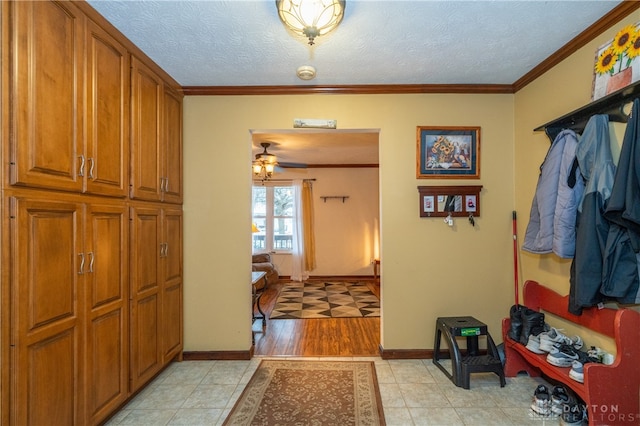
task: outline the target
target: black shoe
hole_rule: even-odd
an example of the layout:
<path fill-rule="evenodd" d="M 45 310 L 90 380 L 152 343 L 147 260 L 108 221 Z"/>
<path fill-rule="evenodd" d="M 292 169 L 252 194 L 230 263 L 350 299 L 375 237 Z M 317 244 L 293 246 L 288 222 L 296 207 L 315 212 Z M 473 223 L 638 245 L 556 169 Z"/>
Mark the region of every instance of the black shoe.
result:
<path fill-rule="evenodd" d="M 571 399 L 568 394 L 566 389 L 562 386 L 554 386 L 551 396 L 551 411 L 554 416 L 561 416 L 563 412 L 563 405 L 569 403 Z"/>
<path fill-rule="evenodd" d="M 510 329 L 507 334 L 509 338 L 515 341 L 520 341 L 520 337 L 522 330 L 522 316 L 521 312 L 526 308 L 521 305 L 513 305 L 510 309 Z"/>
<path fill-rule="evenodd" d="M 575 426 L 582 425 L 585 419 L 586 415 L 586 406 L 572 398 L 571 398 L 569 402 L 563 404 L 562 406 L 563 410 L 560 419 L 560 425 L 568 425 Z"/>
<path fill-rule="evenodd" d="M 538 385 L 534 392 L 534 396 L 532 401 L 531 408 L 533 412 L 540 416 L 549 416 L 552 414 L 551 407 L 551 400 L 548 388 L 544 385 Z"/>
<path fill-rule="evenodd" d="M 527 345 L 529 336 L 532 335 L 537 335 L 545 330 L 544 314 L 530 309 L 526 308 L 521 311 L 522 313 L 522 331 L 520 335 L 520 341 L 523 345 Z"/>

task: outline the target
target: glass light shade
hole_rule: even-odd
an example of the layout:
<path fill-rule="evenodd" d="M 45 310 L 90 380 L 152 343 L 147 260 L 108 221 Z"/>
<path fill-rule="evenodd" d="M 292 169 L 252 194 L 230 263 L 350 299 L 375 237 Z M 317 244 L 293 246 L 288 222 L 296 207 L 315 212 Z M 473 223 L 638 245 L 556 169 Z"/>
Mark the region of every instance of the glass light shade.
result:
<path fill-rule="evenodd" d="M 275 155 L 274 154 L 266 153 L 261 153 L 257 155 L 257 157 L 262 163 L 267 164 L 275 164 L 277 163 L 277 159 Z"/>
<path fill-rule="evenodd" d="M 308 37 L 310 45 L 313 45 L 315 37 L 326 34 L 335 28 L 343 20 L 345 5 L 345 0 L 276 0 L 276 4 L 280 18 L 287 28 L 297 34 Z"/>
<path fill-rule="evenodd" d="M 252 166 L 253 172 L 255 175 L 259 175 L 262 169 L 262 164 L 258 162 L 254 162 Z"/>
<path fill-rule="evenodd" d="M 275 164 L 269 163 L 265 163 L 264 166 L 266 171 L 268 175 L 270 175 L 274 172 L 275 166 Z"/>

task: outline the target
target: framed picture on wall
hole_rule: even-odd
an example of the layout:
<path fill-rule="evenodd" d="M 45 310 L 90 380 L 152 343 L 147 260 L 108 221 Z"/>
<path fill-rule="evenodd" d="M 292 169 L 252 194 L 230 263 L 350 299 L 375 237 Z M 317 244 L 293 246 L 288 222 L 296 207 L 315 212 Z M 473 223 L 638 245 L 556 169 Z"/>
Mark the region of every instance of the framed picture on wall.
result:
<path fill-rule="evenodd" d="M 592 94 L 592 100 L 596 100 L 620 90 L 637 81 L 640 80 L 640 22 L 633 25 L 628 25 L 620 29 L 614 38 L 600 47 L 596 50 Z"/>
<path fill-rule="evenodd" d="M 438 178 L 480 179 L 480 127 L 443 127 L 417 126 L 417 162 L 416 175 L 417 179 Z"/>

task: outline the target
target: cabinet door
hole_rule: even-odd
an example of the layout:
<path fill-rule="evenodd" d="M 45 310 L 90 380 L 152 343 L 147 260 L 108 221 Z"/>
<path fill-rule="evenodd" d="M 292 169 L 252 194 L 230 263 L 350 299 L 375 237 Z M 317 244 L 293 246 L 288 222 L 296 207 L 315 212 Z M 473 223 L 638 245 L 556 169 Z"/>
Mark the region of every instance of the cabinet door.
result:
<path fill-rule="evenodd" d="M 162 81 L 157 75 L 141 62 L 132 56 L 131 63 L 131 163 L 131 198 L 155 201 L 160 201 L 162 196 L 161 180 L 163 168 L 161 162 L 161 129 L 163 85 Z"/>
<path fill-rule="evenodd" d="M 87 411 L 86 424 L 98 424 L 124 401 L 128 395 L 128 266 L 128 209 L 123 205 L 92 205 L 87 206 L 87 217 L 85 247 L 87 262 L 85 277 L 85 284 L 87 292 L 87 313 L 85 341 L 86 349 L 86 391 Z"/>
<path fill-rule="evenodd" d="M 10 27 L 11 49 L 9 72 L 11 98 L 10 107 L 10 184 L 23 185 L 77 191 L 82 191 L 82 179 L 80 169 L 84 149 L 82 145 L 83 131 L 82 115 L 83 109 L 83 36 L 84 18 L 72 2 L 35 1 L 20 1 L 11 3 L 12 23 Z"/>
<path fill-rule="evenodd" d="M 161 344 L 161 329 L 160 318 L 162 306 L 159 262 L 161 248 L 161 210 L 157 208 L 148 208 L 136 207 L 131 209 L 131 274 L 130 291 L 131 325 L 130 372 L 132 392 L 148 381 L 162 367 Z"/>
<path fill-rule="evenodd" d="M 82 348 L 81 321 L 83 287 L 80 282 L 87 264 L 81 246 L 82 206 L 74 203 L 39 201 L 11 198 L 11 247 L 11 302 L 12 306 L 11 367 L 12 410 L 10 424 L 21 425 L 67 425 L 83 423 L 79 415 L 82 406 L 81 353 Z"/>
<path fill-rule="evenodd" d="M 183 314 L 182 305 L 183 301 L 182 256 L 182 209 L 164 209 L 164 249 L 162 255 L 163 277 L 163 292 L 162 331 L 163 359 L 165 363 L 177 356 L 181 357 L 183 342 L 183 324 L 182 320 Z"/>
<path fill-rule="evenodd" d="M 163 134 L 164 146 L 164 173 L 163 200 L 168 202 L 177 203 L 182 203 L 182 95 L 166 87 L 164 94 L 164 130 Z"/>
<path fill-rule="evenodd" d="M 130 75 L 129 56 L 125 48 L 93 22 L 89 21 L 87 27 L 87 111 L 86 115 L 87 131 L 87 142 L 85 174 L 86 178 L 86 192 L 123 197 L 127 195 L 128 188 L 129 130 L 129 91 Z"/>

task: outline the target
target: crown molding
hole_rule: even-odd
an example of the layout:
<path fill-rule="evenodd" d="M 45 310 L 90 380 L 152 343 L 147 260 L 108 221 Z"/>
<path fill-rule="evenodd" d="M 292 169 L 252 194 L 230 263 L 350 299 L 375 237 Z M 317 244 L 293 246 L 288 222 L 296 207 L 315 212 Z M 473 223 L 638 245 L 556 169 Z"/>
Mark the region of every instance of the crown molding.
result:
<path fill-rule="evenodd" d="M 398 85 L 353 85 L 319 86 L 304 85 L 288 86 L 184 86 L 183 91 L 186 96 L 255 95 L 289 95 L 312 94 L 405 94 L 438 93 L 482 94 L 493 93 L 509 94 L 514 93 L 512 85 L 491 84 L 487 85 L 482 84 L 400 84 Z"/>

